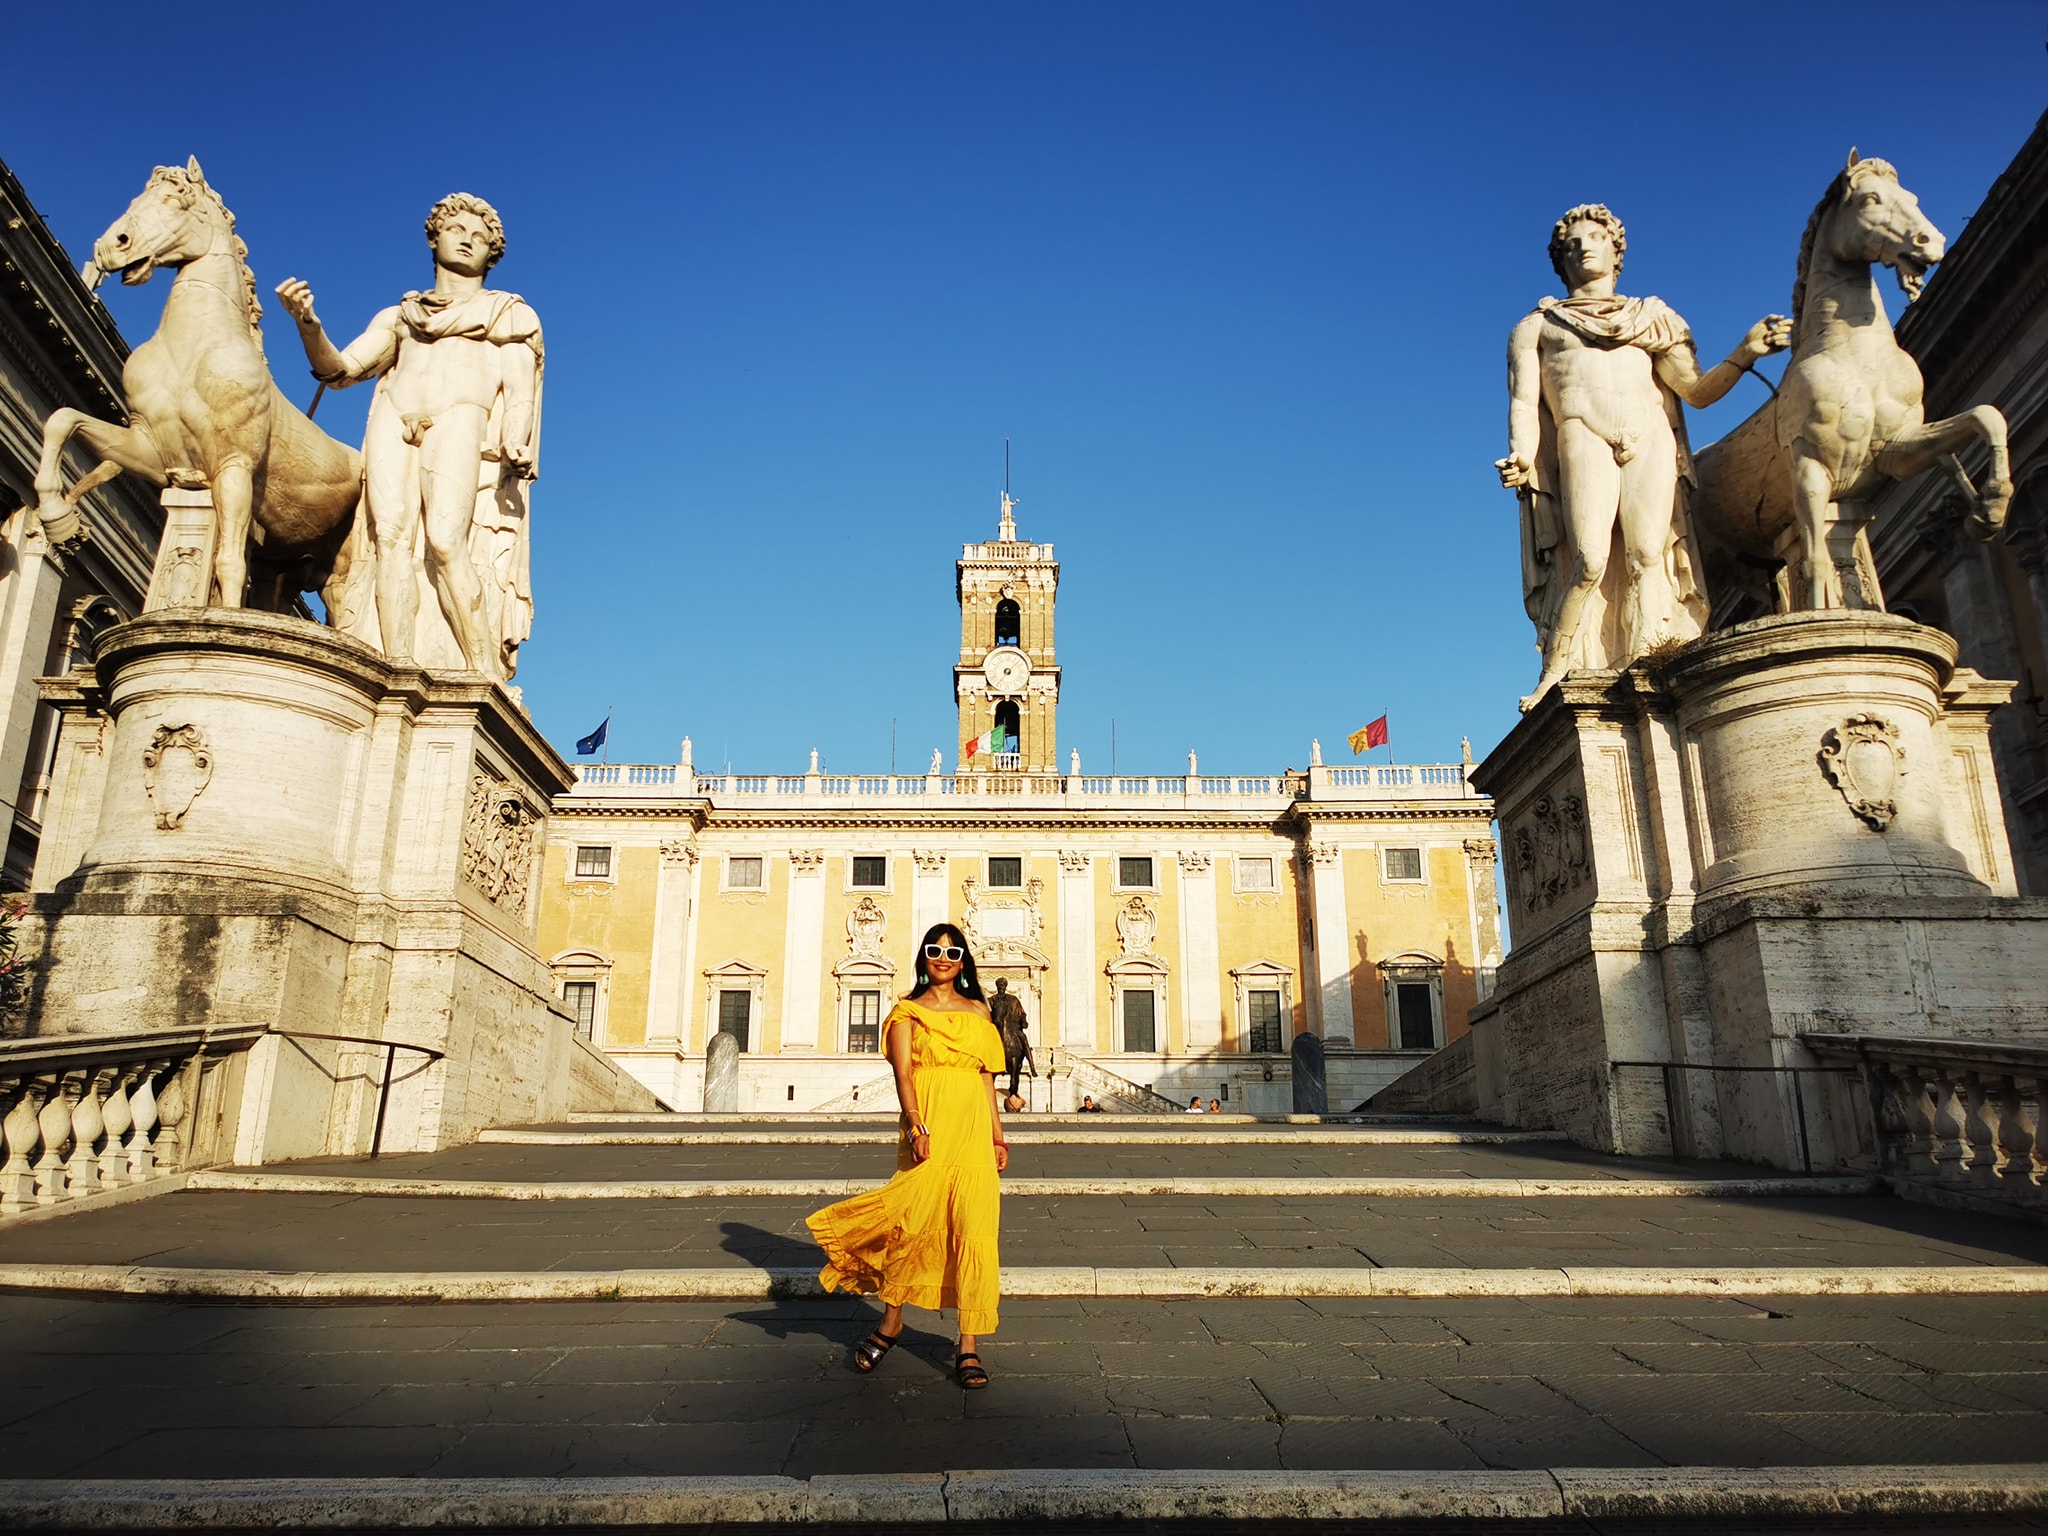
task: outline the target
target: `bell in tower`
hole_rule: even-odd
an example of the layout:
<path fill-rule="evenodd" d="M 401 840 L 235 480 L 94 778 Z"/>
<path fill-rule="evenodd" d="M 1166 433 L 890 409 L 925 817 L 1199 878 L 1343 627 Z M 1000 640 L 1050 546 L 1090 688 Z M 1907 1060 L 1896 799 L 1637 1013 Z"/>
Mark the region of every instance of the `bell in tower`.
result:
<path fill-rule="evenodd" d="M 1054 649 L 1054 615 L 1059 569 L 1052 546 L 1020 539 L 1013 514 L 1018 503 L 1004 489 L 997 539 L 965 545 L 956 567 L 956 588 L 962 622 L 960 654 L 953 673 L 961 745 L 957 771 L 961 773 L 1056 774 L 1056 714 L 1061 676 Z"/>

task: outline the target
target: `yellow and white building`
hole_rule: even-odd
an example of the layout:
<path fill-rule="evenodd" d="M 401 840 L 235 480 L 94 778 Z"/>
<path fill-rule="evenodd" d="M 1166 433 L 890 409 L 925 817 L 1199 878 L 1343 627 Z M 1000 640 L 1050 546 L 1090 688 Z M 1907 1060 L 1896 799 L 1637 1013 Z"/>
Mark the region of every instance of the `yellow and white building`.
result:
<path fill-rule="evenodd" d="M 1052 546 L 1018 539 L 1007 496 L 997 540 L 965 545 L 956 568 L 962 644 L 952 675 L 963 744 L 1002 724 L 1008 750 L 923 774 L 824 774 L 745 774 L 696 772 L 686 739 L 678 764 L 589 766 L 553 808 L 541 880 L 539 945 L 580 1028 L 674 1109 L 701 1108 L 706 1044 L 721 1029 L 739 1037 L 743 1112 L 894 1103 L 878 1041 L 880 1019 L 914 983 L 913 947 L 932 923 L 951 918 L 968 934 L 986 987 L 1003 977 L 1025 1003 L 1039 1070 L 1033 1105 L 1068 1109 L 1082 1092 L 1149 1087 L 1184 1104 L 1195 1093 L 1253 1113 L 1291 1108 L 1290 1041 L 1307 1030 L 1324 1039 L 1331 1110 L 1349 1108 L 1463 1029 L 1501 957 L 1491 802 L 1467 784 L 1468 765 L 1327 767 L 1249 775 L 1185 775 L 1091 775 L 1057 764 L 1055 616 L 1059 571 Z"/>

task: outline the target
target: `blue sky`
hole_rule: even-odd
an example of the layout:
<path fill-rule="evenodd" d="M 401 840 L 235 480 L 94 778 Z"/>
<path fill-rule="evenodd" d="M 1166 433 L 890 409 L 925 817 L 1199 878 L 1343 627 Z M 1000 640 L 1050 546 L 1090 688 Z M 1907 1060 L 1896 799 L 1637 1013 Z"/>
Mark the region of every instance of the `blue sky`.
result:
<path fill-rule="evenodd" d="M 501 208 L 511 246 L 493 281 L 531 299 L 547 327 L 548 377 L 535 547 L 538 621 L 518 678 L 538 724 L 563 751 L 613 707 L 612 760 L 672 762 L 686 732 L 702 765 L 794 772 L 814 745 L 840 771 L 886 768 L 956 754 L 949 671 L 958 637 L 951 568 L 962 541 L 993 536 L 1006 436 L 1024 535 L 1054 542 L 1063 565 L 1061 747 L 1126 771 L 1264 771 L 1305 761 L 1311 735 L 1340 763 L 1345 733 L 1387 712 L 1402 761 L 1453 760 L 1463 734 L 1483 753 L 1505 732 L 1538 667 L 1519 594 L 1514 504 L 1490 466 L 1504 450 L 1503 347 L 1509 326 L 1555 283 L 1543 252 L 1550 220 L 1572 202 L 1607 200 L 1630 226 L 1625 292 L 1661 294 L 1691 321 L 1710 362 L 1788 297 L 1803 220 L 1850 147 L 1889 158 L 1952 239 L 2048 104 L 2048 5 L 1867 3 L 1847 30 L 1836 7 L 1796 3 L 1610 8 L 1573 25 L 1554 6 L 1180 3 L 603 5 L 283 12 L 271 6 L 28 8 L 8 21 L 13 58 L 92 61 L 48 76 L 8 114 L 0 149 L 77 258 L 161 163 L 196 154 L 238 218 L 262 284 L 304 276 L 338 337 L 431 275 L 419 222 L 447 190 L 473 190 Z M 295 336 L 272 300 L 265 320 L 272 363 L 289 394 L 311 397 Z M 106 299 L 133 341 L 155 328 L 162 280 Z M 1750 382 L 1694 426 L 1698 442 L 1725 432 L 1764 396 Z M 356 441 L 368 389 L 326 399 L 320 424 Z"/>

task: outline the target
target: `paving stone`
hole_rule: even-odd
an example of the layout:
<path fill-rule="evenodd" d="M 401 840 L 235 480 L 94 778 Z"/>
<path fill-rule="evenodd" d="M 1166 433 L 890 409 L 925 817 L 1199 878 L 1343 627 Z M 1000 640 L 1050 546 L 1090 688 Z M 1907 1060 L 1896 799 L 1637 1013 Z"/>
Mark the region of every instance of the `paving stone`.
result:
<path fill-rule="evenodd" d="M 1443 1426 L 1488 1467 L 1511 1469 L 1542 1469 L 1556 1467 L 1620 1467 L 1660 1465 L 1658 1459 L 1605 1421 L 1580 1415 L 1531 1417 L 1486 1415 L 1480 1416 L 1453 1416 Z"/>
<path fill-rule="evenodd" d="M 291 1429 L 251 1425 L 229 1436 L 217 1429 L 169 1428 L 147 1432 L 111 1451 L 66 1469 L 69 1476 L 185 1479 L 204 1467 L 210 1476 L 234 1478 L 404 1476 L 424 1473 L 462 1436 L 462 1429 L 419 1426 Z"/>
<path fill-rule="evenodd" d="M 1140 1416 L 1123 1420 L 1138 1466 L 1157 1469 L 1186 1468 L 1241 1470 L 1281 1468 L 1279 1445 L 1282 1426 L 1276 1421 L 1254 1418 L 1172 1418 Z"/>
<path fill-rule="evenodd" d="M 1283 1465 L 1292 1470 L 1374 1469 L 1447 1470 L 1477 1469 L 1484 1464 L 1477 1454 L 1443 1423 L 1420 1420 L 1301 1420 L 1289 1420 L 1282 1426 L 1278 1450 Z"/>

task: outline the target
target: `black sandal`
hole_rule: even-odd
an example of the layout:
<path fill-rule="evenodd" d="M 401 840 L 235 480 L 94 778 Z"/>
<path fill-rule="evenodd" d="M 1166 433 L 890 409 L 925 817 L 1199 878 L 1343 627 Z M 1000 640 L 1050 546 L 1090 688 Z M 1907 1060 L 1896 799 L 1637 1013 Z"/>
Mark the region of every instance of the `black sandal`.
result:
<path fill-rule="evenodd" d="M 855 1369 L 863 1373 L 872 1372 L 891 1349 L 901 1340 L 901 1330 L 894 1336 L 882 1334 L 878 1327 L 854 1347 L 853 1362 Z"/>
<path fill-rule="evenodd" d="M 954 1364 L 957 1382 L 962 1388 L 972 1390 L 986 1388 L 990 1383 L 990 1376 L 981 1365 L 979 1355 L 973 1351 L 957 1354 Z"/>

